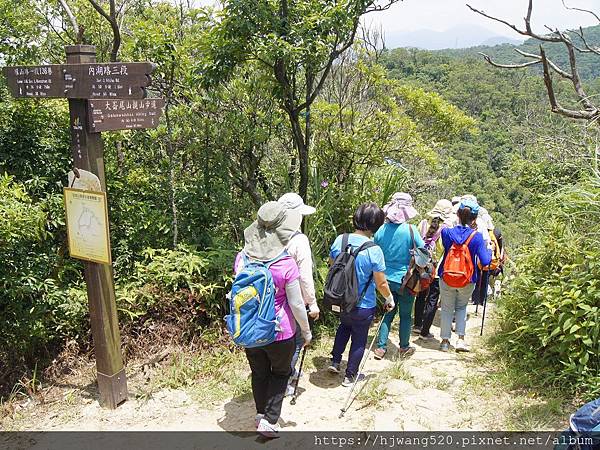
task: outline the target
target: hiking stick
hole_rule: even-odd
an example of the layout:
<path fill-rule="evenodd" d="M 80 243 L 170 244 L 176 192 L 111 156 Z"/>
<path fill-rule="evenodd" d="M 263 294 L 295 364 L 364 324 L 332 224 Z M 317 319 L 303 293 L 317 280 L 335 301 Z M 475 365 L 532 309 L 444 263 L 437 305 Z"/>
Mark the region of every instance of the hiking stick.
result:
<path fill-rule="evenodd" d="M 483 310 L 481 327 L 480 336 L 483 336 L 483 332 L 484 326 L 485 316 L 487 301 L 487 296 L 486 294 L 483 305 Z M 489 286 L 489 283 L 488 284 Z"/>
<path fill-rule="evenodd" d="M 296 381 L 293 396 L 290 402 L 291 406 L 296 404 L 298 385 L 299 385 L 300 378 L 302 374 L 302 369 L 307 349 L 306 345 L 303 349 L 298 373 L 298 377 Z"/>
<path fill-rule="evenodd" d="M 378 337 L 381 325 L 383 324 L 383 321 L 387 312 L 385 312 L 382 317 L 381 321 L 380 321 L 378 326 L 374 337 L 368 350 L 362 360 L 357 373 L 355 377 L 355 380 L 350 391 L 339 416 L 339 418 L 343 418 L 348 409 L 352 403 L 354 399 L 350 402 L 352 394 L 354 391 L 360 375 L 363 369 L 364 365 L 368 359 L 375 341 Z"/>

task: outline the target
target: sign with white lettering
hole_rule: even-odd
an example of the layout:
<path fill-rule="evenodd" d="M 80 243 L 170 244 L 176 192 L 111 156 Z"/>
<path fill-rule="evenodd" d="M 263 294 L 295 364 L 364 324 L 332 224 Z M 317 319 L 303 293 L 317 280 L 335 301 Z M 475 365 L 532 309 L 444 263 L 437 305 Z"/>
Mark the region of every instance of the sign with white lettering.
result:
<path fill-rule="evenodd" d="M 159 123 L 159 119 L 165 104 L 164 98 L 146 98 L 148 99 L 108 100 L 88 100 L 88 111 L 90 132 L 98 132 L 114 130 L 128 130 L 150 128 L 156 128 Z"/>
<path fill-rule="evenodd" d="M 19 98 L 25 97 L 34 98 L 130 99 L 141 99 L 146 97 L 146 89 L 151 83 L 150 75 L 154 70 L 156 65 L 147 62 L 133 63 L 97 63 L 4 67 L 3 71 L 9 88 L 13 96 Z"/>
<path fill-rule="evenodd" d="M 43 65 L 39 66 L 4 67 L 3 72 L 7 80 L 8 86 L 13 96 L 17 98 L 48 98 L 65 97 L 63 80 L 60 65 Z"/>

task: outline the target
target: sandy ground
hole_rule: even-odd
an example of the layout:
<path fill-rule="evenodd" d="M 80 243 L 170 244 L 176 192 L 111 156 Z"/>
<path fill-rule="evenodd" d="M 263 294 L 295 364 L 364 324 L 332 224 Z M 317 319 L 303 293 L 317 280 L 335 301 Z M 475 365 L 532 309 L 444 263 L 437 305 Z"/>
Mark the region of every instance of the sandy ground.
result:
<path fill-rule="evenodd" d="M 421 430 L 469 430 L 490 429 L 490 414 L 482 414 L 479 404 L 483 399 L 471 397 L 465 390 L 464 381 L 482 371 L 472 361 L 480 344 L 478 339 L 481 316 L 474 317 L 473 307 L 469 306 L 470 316 L 468 323 L 467 340 L 475 352 L 457 354 L 452 350 L 447 353 L 439 352 L 439 340 L 426 342 L 412 336 L 413 344 L 417 349 L 414 355 L 400 362 L 396 358 L 398 339 L 396 330 L 390 334 L 391 343 L 385 361 L 376 361 L 370 354 L 364 370 L 367 380 L 359 384 L 356 391 L 363 390 L 344 417 L 339 419 L 340 410 L 350 389 L 341 386 L 342 376 L 335 376 L 326 371 L 330 341 L 308 351 L 306 358 L 312 362 L 301 378 L 297 403 L 292 406 L 289 399 L 285 399 L 280 424 L 286 430 L 376 430 L 380 431 Z M 56 387 L 66 393 L 59 402 L 41 405 L 29 404 L 21 405 L 15 419 L 5 422 L 9 429 L 89 431 L 100 430 L 157 430 L 186 431 L 199 430 L 254 431 L 254 403 L 247 395 L 215 403 L 210 407 L 198 405 L 186 390 L 163 389 L 147 398 L 139 399 L 132 398 L 113 411 L 101 408 L 96 400 L 96 391 L 93 385 L 78 387 L 83 396 L 75 401 L 69 401 L 68 390 L 78 386 L 66 385 Z M 437 317 L 431 332 L 439 337 Z M 376 331 L 374 323 L 371 335 Z"/>

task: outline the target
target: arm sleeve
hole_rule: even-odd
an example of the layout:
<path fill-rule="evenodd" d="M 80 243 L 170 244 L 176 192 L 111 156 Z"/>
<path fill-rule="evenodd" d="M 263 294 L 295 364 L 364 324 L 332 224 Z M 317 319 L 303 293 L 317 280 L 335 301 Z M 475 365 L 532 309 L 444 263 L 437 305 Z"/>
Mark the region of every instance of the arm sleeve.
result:
<path fill-rule="evenodd" d="M 293 315 L 296 321 L 299 325 L 303 336 L 311 335 L 310 328 L 306 311 L 302 296 L 298 279 L 297 279 L 289 283 L 287 283 L 285 287 L 287 300 Z"/>
<path fill-rule="evenodd" d="M 492 254 L 490 249 L 489 249 L 487 244 L 483 238 L 477 239 L 477 256 L 482 265 L 483 266 L 488 266 L 491 262 Z"/>
<path fill-rule="evenodd" d="M 312 312 L 319 311 L 317 304 L 313 275 L 313 265 L 312 254 L 308 238 L 303 234 L 299 234 L 293 238 L 294 242 L 294 257 L 298 266 L 300 277 L 300 287 L 304 303 L 309 306 Z"/>
<path fill-rule="evenodd" d="M 385 272 L 386 268 L 384 255 L 383 252 L 379 246 L 375 246 L 368 249 L 369 255 L 372 262 L 372 272 Z"/>

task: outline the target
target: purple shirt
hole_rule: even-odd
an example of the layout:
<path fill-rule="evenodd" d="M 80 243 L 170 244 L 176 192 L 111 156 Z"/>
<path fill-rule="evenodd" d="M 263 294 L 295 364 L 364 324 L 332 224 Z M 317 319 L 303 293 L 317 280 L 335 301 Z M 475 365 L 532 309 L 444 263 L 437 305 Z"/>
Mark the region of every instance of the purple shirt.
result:
<path fill-rule="evenodd" d="M 300 276 L 297 264 L 291 256 L 287 256 L 272 264 L 269 269 L 272 275 L 275 288 L 275 308 L 276 316 L 279 318 L 280 330 L 277 336 L 276 341 L 288 339 L 294 336 L 296 331 L 296 323 L 289 305 L 287 299 L 285 288 L 287 284 L 299 279 Z M 242 253 L 240 252 L 236 257 L 234 268 L 234 273 L 237 274 L 242 268 Z"/>

